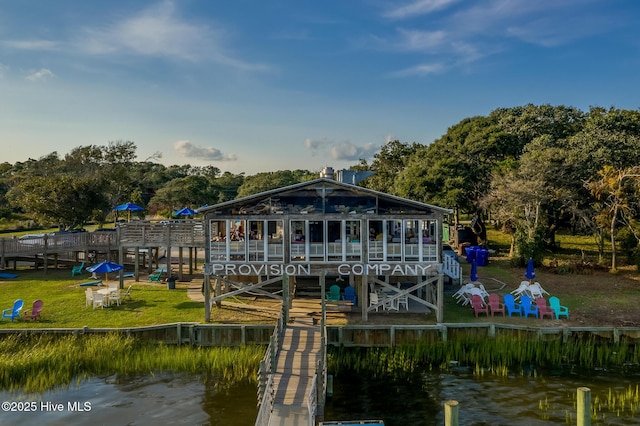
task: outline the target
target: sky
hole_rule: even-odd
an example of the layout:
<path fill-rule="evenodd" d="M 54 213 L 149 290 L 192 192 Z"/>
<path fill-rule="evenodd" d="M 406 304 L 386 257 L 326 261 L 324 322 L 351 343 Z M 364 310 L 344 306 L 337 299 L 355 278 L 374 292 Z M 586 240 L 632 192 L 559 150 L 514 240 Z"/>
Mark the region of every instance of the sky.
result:
<path fill-rule="evenodd" d="M 337 170 L 370 160 L 390 140 L 428 145 L 446 133 L 448 128 L 471 116 L 486 116 L 495 109 L 532 104 L 566 105 L 588 111 L 591 106 L 637 110 L 640 106 L 640 7 L 638 0 L 257 0 L 214 1 L 210 0 L 0 0 L 0 162 L 15 163 L 57 152 L 61 157 L 78 147 L 120 141 L 135 141 L 139 161 L 151 160 L 167 165 L 215 166 L 223 172 L 252 174 L 280 170 L 306 169 L 316 171 L 328 166 Z"/>

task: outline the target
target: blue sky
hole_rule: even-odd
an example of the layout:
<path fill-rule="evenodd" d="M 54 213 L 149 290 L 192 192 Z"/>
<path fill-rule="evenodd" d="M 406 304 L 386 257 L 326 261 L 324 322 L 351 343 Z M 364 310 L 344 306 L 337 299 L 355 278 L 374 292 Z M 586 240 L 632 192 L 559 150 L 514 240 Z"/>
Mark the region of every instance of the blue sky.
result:
<path fill-rule="evenodd" d="M 0 161 L 17 162 L 57 152 L 62 156 L 77 146 L 102 145 L 118 140 L 135 141 L 141 162 L 160 151 L 162 164 L 213 165 L 226 172 L 251 174 L 267 171 L 302 168 L 316 171 L 327 165 L 339 169 L 358 163 L 359 158 L 369 159 L 389 140 L 430 144 L 462 119 L 528 103 L 574 106 L 586 111 L 592 106 L 639 109 L 640 103 L 640 3 L 635 0 L 273 0 L 267 1 L 147 0 L 0 0 L 0 138 L 3 147 Z"/>

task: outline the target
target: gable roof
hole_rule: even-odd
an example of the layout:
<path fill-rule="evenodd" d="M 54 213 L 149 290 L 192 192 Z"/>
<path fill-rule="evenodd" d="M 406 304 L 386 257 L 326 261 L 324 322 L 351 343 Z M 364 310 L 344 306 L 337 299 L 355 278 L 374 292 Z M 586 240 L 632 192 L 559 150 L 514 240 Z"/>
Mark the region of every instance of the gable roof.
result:
<path fill-rule="evenodd" d="M 356 200 L 376 198 L 375 206 L 359 206 L 365 210 L 374 208 L 379 208 L 381 204 L 387 206 L 394 206 L 399 209 L 426 214 L 430 212 L 436 212 L 442 214 L 449 214 L 454 212 L 450 209 L 444 208 L 411 200 L 362 187 L 326 178 L 320 178 L 300 183 L 259 193 L 209 206 L 198 209 L 199 214 L 244 207 L 256 206 L 267 201 L 288 198 L 312 203 L 314 197 L 324 197 L 339 196 L 348 201 L 349 198 Z M 247 214 L 256 213 L 256 211 L 248 211 Z"/>

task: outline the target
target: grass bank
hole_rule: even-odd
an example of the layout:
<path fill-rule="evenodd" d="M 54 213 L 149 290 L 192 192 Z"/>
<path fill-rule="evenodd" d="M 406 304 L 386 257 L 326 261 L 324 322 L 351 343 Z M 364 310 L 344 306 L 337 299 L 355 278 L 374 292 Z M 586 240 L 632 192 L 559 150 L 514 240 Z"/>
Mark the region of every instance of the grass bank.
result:
<path fill-rule="evenodd" d="M 85 288 L 78 285 L 89 280 L 88 276 L 71 278 L 70 270 L 50 270 L 45 275 L 43 271 L 19 270 L 17 279 L 0 281 L 0 309 L 11 308 L 15 299 L 22 299 L 25 304 L 24 309 L 30 308 L 34 300 L 40 299 L 45 301 L 41 319 L 37 321 L 17 320 L 13 323 L 5 319 L 0 326 L 4 328 L 80 328 L 86 326 L 93 328 L 116 328 L 142 326 L 179 322 L 204 322 L 204 304 L 190 299 L 188 295 L 189 283 L 178 283 L 175 289 L 168 290 L 166 284 L 150 283 L 144 281 L 136 282 L 131 279 L 125 280 L 125 289 L 132 285 L 131 300 L 124 301 L 121 305 L 95 309 L 85 306 Z M 212 311 L 212 323 L 273 323 L 273 317 L 257 311 L 245 312 L 235 306 L 222 306 Z M 234 298 L 237 304 L 247 304 L 255 302 L 254 298 Z M 116 282 L 113 277 L 109 282 Z"/>
<path fill-rule="evenodd" d="M 62 386 L 68 386 L 77 381 L 94 376 L 153 374 L 170 371 L 195 375 L 225 383 L 236 383 L 242 381 L 255 382 L 258 365 L 264 354 L 264 347 L 248 346 L 230 348 L 218 347 L 202 347 L 170 346 L 147 343 L 114 333 L 100 336 L 54 336 L 50 335 L 38 336 L 12 335 L 0 340 L 0 388 L 15 391 L 40 392 Z"/>

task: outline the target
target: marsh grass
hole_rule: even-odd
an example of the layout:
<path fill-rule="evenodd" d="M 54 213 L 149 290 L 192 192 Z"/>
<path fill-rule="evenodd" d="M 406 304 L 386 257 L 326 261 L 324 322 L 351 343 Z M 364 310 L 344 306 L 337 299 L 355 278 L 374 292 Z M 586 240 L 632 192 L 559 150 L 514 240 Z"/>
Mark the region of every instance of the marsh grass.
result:
<path fill-rule="evenodd" d="M 105 335 L 66 336 L 40 335 L 10 335 L 0 341 L 0 388 L 13 391 L 40 392 L 58 387 L 67 387 L 77 381 L 94 376 L 153 374 L 164 372 L 177 372 L 207 377 L 215 377 L 215 380 L 224 383 L 233 383 L 244 381 L 255 383 L 257 367 L 264 354 L 264 348 L 259 346 L 225 347 L 213 347 L 170 346 L 139 341 L 114 333 Z"/>
<path fill-rule="evenodd" d="M 498 337 L 494 339 L 474 338 L 469 337 L 449 340 L 386 348 L 360 349 L 338 349 L 330 351 L 329 368 L 338 371 L 344 368 L 363 371 L 367 374 L 389 374 L 400 375 L 409 373 L 418 367 L 431 369 L 436 368 L 447 370 L 450 365 L 472 366 L 477 375 L 490 374 L 504 376 L 511 374 L 535 375 L 538 369 L 559 369 L 592 371 L 596 369 L 615 369 L 621 371 L 636 369 L 640 363 L 640 346 L 625 342 L 616 344 L 612 344 L 594 339 L 574 340 L 564 343 L 558 340 L 551 341 L 511 337 Z"/>

